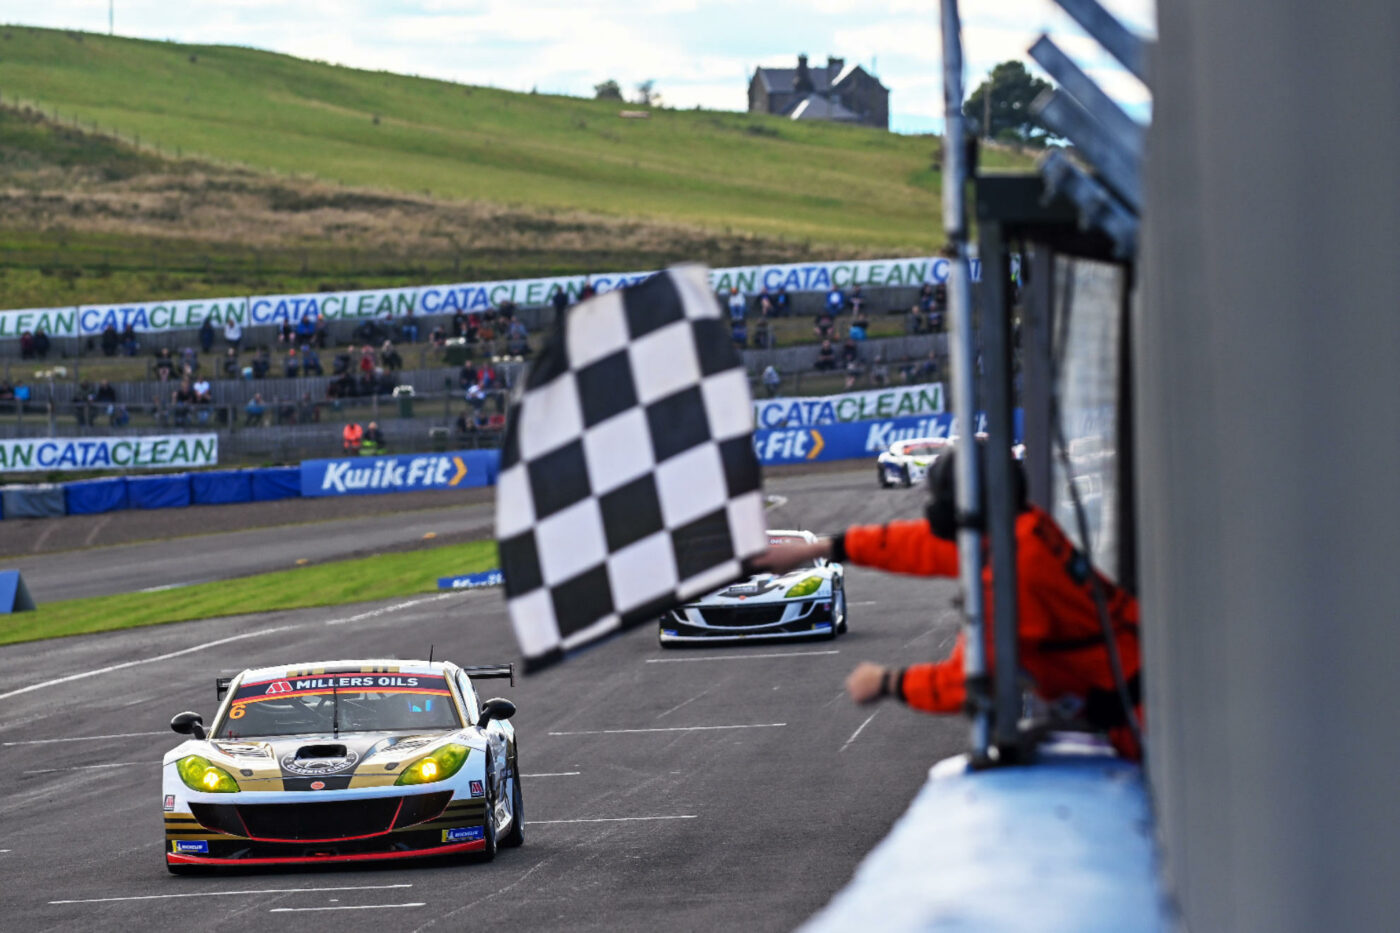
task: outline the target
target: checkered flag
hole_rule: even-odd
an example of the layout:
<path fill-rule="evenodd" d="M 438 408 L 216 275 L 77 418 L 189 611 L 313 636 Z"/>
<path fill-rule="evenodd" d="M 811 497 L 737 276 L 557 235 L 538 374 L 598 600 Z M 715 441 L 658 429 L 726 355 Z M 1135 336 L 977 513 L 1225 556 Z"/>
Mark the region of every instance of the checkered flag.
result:
<path fill-rule="evenodd" d="M 498 480 L 497 535 L 510 617 L 529 671 L 559 661 L 569 652 L 637 624 L 656 620 L 666 609 L 742 577 L 742 561 L 767 547 L 760 479 L 752 438 L 752 406 L 745 374 L 702 267 L 682 265 L 634 285 L 575 305 L 537 358 L 508 423 Z"/>

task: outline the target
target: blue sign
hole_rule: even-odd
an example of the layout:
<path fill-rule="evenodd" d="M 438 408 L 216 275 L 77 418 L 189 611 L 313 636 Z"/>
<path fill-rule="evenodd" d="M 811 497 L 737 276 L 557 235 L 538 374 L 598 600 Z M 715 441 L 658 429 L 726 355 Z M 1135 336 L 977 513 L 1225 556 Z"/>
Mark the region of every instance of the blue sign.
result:
<path fill-rule="evenodd" d="M 306 496 L 338 496 L 477 487 L 494 484 L 499 466 L 499 450 L 474 450 L 429 454 L 401 455 L 306 461 L 301 464 L 301 495 Z"/>
<path fill-rule="evenodd" d="M 758 430 L 754 436 L 755 452 L 763 465 L 817 462 L 876 457 L 896 441 L 927 437 L 947 437 L 957 433 L 953 415 L 948 413 L 917 416 L 809 427 L 782 428 Z M 1014 433 L 1019 438 L 1022 432 L 1022 411 L 1016 408 L 1014 415 Z M 985 431 L 985 416 L 979 413 L 977 420 L 977 432 Z"/>
<path fill-rule="evenodd" d="M 503 585 L 504 580 L 502 571 L 498 569 L 471 574 L 440 578 L 438 580 L 438 586 L 440 590 L 472 589 L 476 588 Z"/>

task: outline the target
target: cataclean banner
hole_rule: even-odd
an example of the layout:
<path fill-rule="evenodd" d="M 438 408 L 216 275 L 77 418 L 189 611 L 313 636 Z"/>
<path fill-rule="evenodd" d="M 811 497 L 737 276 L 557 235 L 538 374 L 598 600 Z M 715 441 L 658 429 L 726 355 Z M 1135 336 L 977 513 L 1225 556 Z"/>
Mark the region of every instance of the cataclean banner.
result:
<path fill-rule="evenodd" d="M 307 497 L 317 497 L 451 489 L 490 485 L 494 483 L 499 464 L 499 450 L 472 450 L 435 454 L 404 455 L 304 461 L 301 465 L 301 493 Z"/>
<path fill-rule="evenodd" d="M 187 435 L 65 438 L 31 438 L 0 440 L 0 472 L 51 471 L 105 469 L 129 469 L 184 468 L 212 466 L 218 463 L 218 434 L 188 434 Z"/>
<path fill-rule="evenodd" d="M 510 301 L 526 306 L 546 304 L 560 290 L 575 301 L 586 283 L 602 293 L 644 280 L 655 273 L 650 271 L 448 284 L 372 290 L 161 301 L 6 311 L 0 312 L 0 339 L 12 339 L 42 329 L 51 337 L 100 335 L 109 325 L 120 332 L 128 326 L 141 333 L 198 329 L 208 317 L 217 328 L 232 320 L 243 326 L 274 325 L 319 315 L 333 321 L 479 311 Z M 951 264 L 947 258 L 919 258 L 823 262 L 746 266 L 709 270 L 710 283 L 713 289 L 727 293 L 732 287 L 750 295 L 761 290 L 824 291 L 832 288 L 906 286 L 946 282 Z M 974 281 L 980 275 L 980 263 L 971 261 Z"/>
<path fill-rule="evenodd" d="M 906 417 L 815 426 L 799 426 L 756 430 L 754 437 L 755 452 L 763 465 L 817 462 L 876 457 L 896 441 L 928 437 L 953 437 L 959 434 L 955 417 L 947 412 L 923 417 Z M 1023 436 L 1023 412 L 1018 408 L 1013 411 L 1013 434 L 1018 438 Z M 981 432 L 986 430 L 985 415 L 978 412 L 976 431 Z"/>
<path fill-rule="evenodd" d="M 754 405 L 754 423 L 758 429 L 786 427 L 815 426 L 890 418 L 939 414 L 945 410 L 944 391 L 941 383 L 926 384 L 857 392 L 821 397 L 781 397 L 757 401 Z"/>

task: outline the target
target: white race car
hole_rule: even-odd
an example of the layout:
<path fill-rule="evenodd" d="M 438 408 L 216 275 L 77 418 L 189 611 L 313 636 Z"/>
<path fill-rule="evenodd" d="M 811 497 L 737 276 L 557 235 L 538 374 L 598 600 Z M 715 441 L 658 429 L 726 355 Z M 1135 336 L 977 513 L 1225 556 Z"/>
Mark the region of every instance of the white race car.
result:
<path fill-rule="evenodd" d="M 511 718 L 516 706 L 506 699 L 479 700 L 473 680 L 514 676 L 510 665 L 463 667 L 447 662 L 370 660 L 322 662 L 248 670 L 216 684 L 222 703 L 207 731 L 198 712 L 175 715 L 172 730 L 192 737 L 166 754 L 161 768 L 166 867 L 175 874 L 217 867 L 365 861 L 473 853 L 490 860 L 498 847 L 523 843 L 523 805 Z"/>
<path fill-rule="evenodd" d="M 889 488 L 895 485 L 910 486 L 923 481 L 938 456 L 953 446 L 954 439 L 943 437 L 927 437 L 896 441 L 877 457 L 877 474 L 881 488 Z"/>
<path fill-rule="evenodd" d="M 846 598 L 844 588 L 844 570 L 841 564 L 819 559 L 783 575 L 759 573 L 665 614 L 659 622 L 659 643 L 664 647 L 684 643 L 731 642 L 754 639 L 833 638 L 847 630 Z M 809 543 L 818 540 L 810 531 L 767 531 L 770 543 Z"/>

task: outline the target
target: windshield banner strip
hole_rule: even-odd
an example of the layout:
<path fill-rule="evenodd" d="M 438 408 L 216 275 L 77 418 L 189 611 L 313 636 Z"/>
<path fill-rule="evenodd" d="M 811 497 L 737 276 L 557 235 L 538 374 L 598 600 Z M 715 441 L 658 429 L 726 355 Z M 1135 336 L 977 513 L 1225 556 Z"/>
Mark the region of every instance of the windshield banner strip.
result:
<path fill-rule="evenodd" d="M 234 705 L 303 696 L 322 695 L 331 695 L 335 693 L 348 693 L 352 695 L 363 692 L 378 692 L 400 694 L 447 696 L 452 694 L 447 690 L 416 688 L 389 688 L 385 689 L 373 688 L 369 690 L 352 688 L 348 689 L 334 688 L 320 688 L 269 695 L 259 694 L 235 699 Z"/>

